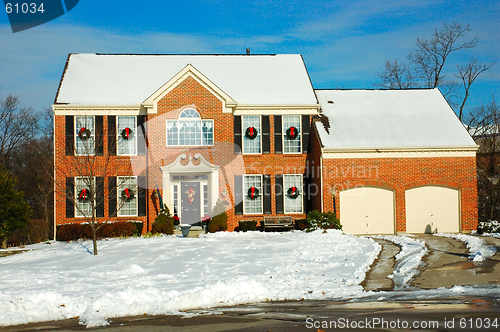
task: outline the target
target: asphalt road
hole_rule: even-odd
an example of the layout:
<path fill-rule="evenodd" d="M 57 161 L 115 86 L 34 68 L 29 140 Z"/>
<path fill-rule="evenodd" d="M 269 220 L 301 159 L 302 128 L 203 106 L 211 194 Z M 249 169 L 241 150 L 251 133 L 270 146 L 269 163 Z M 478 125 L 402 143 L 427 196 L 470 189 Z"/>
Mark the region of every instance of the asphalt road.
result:
<path fill-rule="evenodd" d="M 377 301 L 373 298 L 360 302 L 316 301 L 297 301 L 271 302 L 203 311 L 194 311 L 190 313 L 202 315 L 190 318 L 182 318 L 178 316 L 137 316 L 111 319 L 111 325 L 90 330 L 103 330 L 110 332 L 128 332 L 191 331 L 195 332 L 246 331 L 278 332 L 283 331 L 331 331 L 335 330 L 360 331 L 400 331 L 413 329 L 428 331 L 474 331 L 481 330 L 500 331 L 500 301 L 494 298 L 454 297 L 454 298 L 423 300 L 412 300 L 384 302 Z M 88 329 L 78 323 L 77 319 L 70 320 L 4 327 L 2 332 L 55 331 L 80 331 Z"/>

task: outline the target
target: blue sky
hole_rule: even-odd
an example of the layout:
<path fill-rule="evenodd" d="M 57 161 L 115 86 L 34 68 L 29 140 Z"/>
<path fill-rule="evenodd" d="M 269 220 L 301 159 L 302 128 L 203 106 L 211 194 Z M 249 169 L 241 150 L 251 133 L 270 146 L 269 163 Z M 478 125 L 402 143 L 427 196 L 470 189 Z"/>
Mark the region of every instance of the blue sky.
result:
<path fill-rule="evenodd" d="M 302 53 L 314 88 L 372 88 L 377 81 L 376 72 L 382 71 L 385 60 L 403 59 L 414 46 L 416 37 L 427 38 L 444 23 L 457 22 L 470 25 L 473 30 L 468 37 L 478 36 L 481 42 L 475 49 L 451 58 L 445 70 L 451 79 L 457 65 L 474 56 L 486 64 L 500 59 L 500 1 L 443 1 L 429 0 L 329 1 L 296 1 L 292 0 L 230 1 L 217 0 L 199 1 L 152 1 L 81 0 L 75 8 L 52 22 L 27 30 L 13 34 L 5 11 L 0 13 L 0 98 L 10 93 L 19 96 L 23 105 L 40 110 L 53 102 L 68 53 L 161 53 L 178 54 L 191 53 L 244 54 L 246 48 L 251 48 L 252 53 Z M 469 108 L 489 103 L 492 97 L 500 92 L 500 62 L 480 77 L 473 87 Z"/>

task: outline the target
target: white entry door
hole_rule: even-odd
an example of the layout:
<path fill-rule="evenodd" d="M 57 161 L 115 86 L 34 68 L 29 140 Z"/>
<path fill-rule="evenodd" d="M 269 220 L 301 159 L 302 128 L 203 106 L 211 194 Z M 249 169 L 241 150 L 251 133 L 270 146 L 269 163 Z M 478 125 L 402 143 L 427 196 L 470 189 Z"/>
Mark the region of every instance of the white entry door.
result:
<path fill-rule="evenodd" d="M 345 232 L 356 234 L 395 234 L 394 221 L 394 191 L 385 189 L 372 187 L 362 187 L 345 190 L 340 192 L 340 222 Z"/>
<path fill-rule="evenodd" d="M 425 186 L 407 190 L 405 194 L 406 210 L 406 233 L 459 232 L 460 221 L 459 200 L 459 191 L 455 189 L 436 186 Z"/>

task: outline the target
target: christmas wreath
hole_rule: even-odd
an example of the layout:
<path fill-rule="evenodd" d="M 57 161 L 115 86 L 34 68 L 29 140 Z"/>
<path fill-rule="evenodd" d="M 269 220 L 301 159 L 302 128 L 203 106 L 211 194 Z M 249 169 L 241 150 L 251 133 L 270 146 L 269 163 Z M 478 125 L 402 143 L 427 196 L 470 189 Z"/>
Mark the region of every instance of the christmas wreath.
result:
<path fill-rule="evenodd" d="M 123 190 L 121 194 L 122 194 L 121 196 L 123 200 L 127 201 L 134 198 L 134 191 L 132 189 L 128 188 L 127 188 Z"/>
<path fill-rule="evenodd" d="M 82 127 L 79 132 L 78 137 L 82 140 L 84 141 L 91 137 L 91 133 L 90 130 L 84 127 Z"/>
<path fill-rule="evenodd" d="M 296 199 L 299 195 L 299 189 L 295 186 L 293 186 L 289 188 L 287 192 L 287 196 L 292 199 Z"/>
<path fill-rule="evenodd" d="M 78 200 L 84 202 L 89 200 L 90 193 L 89 189 L 84 189 L 86 188 L 82 189 L 81 189 L 78 195 Z"/>
<path fill-rule="evenodd" d="M 292 140 L 297 138 L 299 133 L 298 129 L 296 127 L 292 126 L 286 130 L 286 133 L 287 139 Z"/>
<path fill-rule="evenodd" d="M 248 190 L 247 195 L 251 200 L 255 199 L 259 196 L 259 192 L 258 188 L 254 187 L 250 187 Z"/>
<path fill-rule="evenodd" d="M 252 140 L 256 138 L 258 133 L 257 129 L 254 127 L 248 127 L 245 132 L 245 137 Z"/>
<path fill-rule="evenodd" d="M 122 139 L 127 140 L 132 138 L 133 136 L 133 130 L 127 127 L 121 131 L 121 135 Z"/>

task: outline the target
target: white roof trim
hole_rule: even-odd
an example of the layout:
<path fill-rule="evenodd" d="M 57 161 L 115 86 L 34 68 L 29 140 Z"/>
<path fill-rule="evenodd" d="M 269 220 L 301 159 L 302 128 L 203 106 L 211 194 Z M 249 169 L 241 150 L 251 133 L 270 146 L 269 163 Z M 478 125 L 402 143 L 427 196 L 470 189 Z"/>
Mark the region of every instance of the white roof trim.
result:
<path fill-rule="evenodd" d="M 228 113 L 232 112 L 232 110 L 237 104 L 237 102 L 216 85 L 193 66 L 189 64 L 157 90 L 141 104 L 148 109 L 148 113 L 157 113 L 157 102 L 170 92 L 178 85 L 183 82 L 186 78 L 191 77 L 212 93 L 216 97 L 223 102 L 223 112 Z"/>

